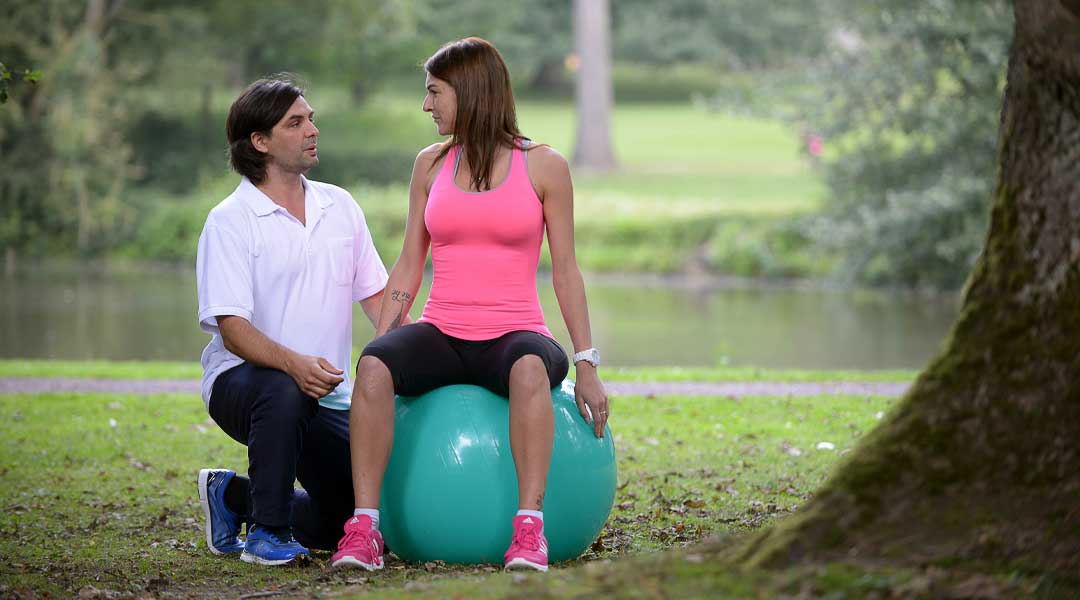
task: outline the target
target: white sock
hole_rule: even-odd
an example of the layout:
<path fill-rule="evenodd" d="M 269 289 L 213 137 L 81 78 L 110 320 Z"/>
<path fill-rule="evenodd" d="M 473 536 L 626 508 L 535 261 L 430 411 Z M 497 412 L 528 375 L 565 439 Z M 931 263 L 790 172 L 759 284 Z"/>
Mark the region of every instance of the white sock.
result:
<path fill-rule="evenodd" d="M 517 516 L 531 516 L 538 519 L 543 523 L 543 512 L 541 511 L 522 509 L 517 510 Z"/>
<path fill-rule="evenodd" d="M 372 529 L 377 530 L 379 526 L 380 515 L 380 511 L 377 509 L 355 508 L 354 511 L 354 516 L 366 515 L 372 520 Z"/>

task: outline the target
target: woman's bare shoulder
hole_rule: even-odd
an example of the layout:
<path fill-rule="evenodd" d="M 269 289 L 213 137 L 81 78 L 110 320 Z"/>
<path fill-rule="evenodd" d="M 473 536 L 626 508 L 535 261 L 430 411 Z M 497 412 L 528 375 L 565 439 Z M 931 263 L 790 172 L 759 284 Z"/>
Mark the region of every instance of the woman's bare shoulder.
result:
<path fill-rule="evenodd" d="M 529 161 L 531 166 L 535 167 L 536 174 L 556 174 L 563 173 L 568 171 L 568 161 L 559 151 L 548 145 L 533 142 L 533 147 L 528 150 Z"/>
<path fill-rule="evenodd" d="M 416 164 L 421 165 L 430 166 L 437 158 L 444 145 L 443 143 L 434 143 L 422 149 L 417 155 L 416 160 Z"/>

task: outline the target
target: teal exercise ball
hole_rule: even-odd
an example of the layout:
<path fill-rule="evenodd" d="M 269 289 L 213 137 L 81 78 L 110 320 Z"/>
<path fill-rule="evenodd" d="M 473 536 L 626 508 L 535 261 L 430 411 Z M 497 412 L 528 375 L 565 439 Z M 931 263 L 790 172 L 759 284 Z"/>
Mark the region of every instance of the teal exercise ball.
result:
<path fill-rule="evenodd" d="M 517 481 L 509 438 L 509 400 L 478 386 L 453 384 L 417 397 L 398 397 L 395 401 L 395 428 L 393 446 L 382 488 L 380 529 L 389 548 L 402 559 L 413 562 L 440 560 L 450 563 L 479 564 L 501 563 L 512 536 L 512 520 L 518 508 Z M 573 382 L 568 380 L 552 390 L 555 421 L 555 435 L 543 511 L 550 561 L 570 560 L 582 554 L 597 537 L 610 514 L 617 485 L 615 450 L 610 430 L 606 426 L 603 439 L 596 439 L 592 427 L 581 418 L 575 403 Z"/>

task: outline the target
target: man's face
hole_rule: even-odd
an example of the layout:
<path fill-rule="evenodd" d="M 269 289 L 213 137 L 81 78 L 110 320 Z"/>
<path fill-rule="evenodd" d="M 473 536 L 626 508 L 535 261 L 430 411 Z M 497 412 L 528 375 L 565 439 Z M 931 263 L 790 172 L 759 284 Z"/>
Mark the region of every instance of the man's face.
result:
<path fill-rule="evenodd" d="M 254 133 L 252 141 L 258 149 L 267 153 L 269 164 L 286 172 L 300 174 L 318 165 L 317 142 L 319 131 L 314 122 L 314 111 L 303 96 L 299 96 L 294 102 L 284 116 L 273 128 L 269 137 Z"/>

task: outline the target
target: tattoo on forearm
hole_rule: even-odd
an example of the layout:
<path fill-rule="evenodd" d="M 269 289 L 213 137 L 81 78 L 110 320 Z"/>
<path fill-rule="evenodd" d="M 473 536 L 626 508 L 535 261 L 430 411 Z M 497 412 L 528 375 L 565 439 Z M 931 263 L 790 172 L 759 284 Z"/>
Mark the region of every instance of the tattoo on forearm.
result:
<path fill-rule="evenodd" d="M 391 294 L 391 299 L 400 304 L 399 311 L 390 324 L 389 330 L 393 330 L 401 326 L 405 315 L 413 298 L 413 296 L 407 292 L 400 290 L 394 290 Z"/>

